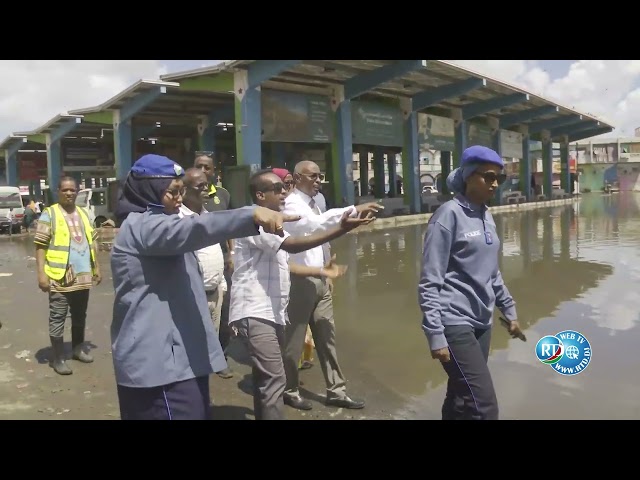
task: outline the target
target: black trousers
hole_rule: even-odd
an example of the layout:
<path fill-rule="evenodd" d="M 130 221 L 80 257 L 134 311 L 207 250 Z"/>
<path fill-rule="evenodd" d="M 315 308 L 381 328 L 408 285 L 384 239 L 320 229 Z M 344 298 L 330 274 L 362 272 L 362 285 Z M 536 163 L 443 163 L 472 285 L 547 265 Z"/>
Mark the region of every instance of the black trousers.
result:
<path fill-rule="evenodd" d="M 204 376 L 162 386 L 147 388 L 134 388 L 117 385 L 117 389 L 119 401 L 121 420 L 210 420 L 209 376 Z"/>
<path fill-rule="evenodd" d="M 479 330 L 467 325 L 445 326 L 444 334 L 449 345 L 450 361 L 442 364 L 448 376 L 447 392 L 442 409 L 442 420 L 497 420 L 499 412 L 497 400 L 490 372 L 487 364 L 489 353 L 491 337 L 491 329 Z"/>

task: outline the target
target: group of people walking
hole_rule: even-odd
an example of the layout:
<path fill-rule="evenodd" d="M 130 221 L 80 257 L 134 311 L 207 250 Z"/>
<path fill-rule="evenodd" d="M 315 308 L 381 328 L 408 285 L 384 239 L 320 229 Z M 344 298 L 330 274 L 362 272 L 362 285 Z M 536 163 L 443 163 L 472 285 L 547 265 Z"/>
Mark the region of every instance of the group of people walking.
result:
<path fill-rule="evenodd" d="M 314 406 L 300 394 L 299 368 L 311 336 L 326 383 L 326 405 L 345 408 L 364 408 L 365 402 L 347 395 L 346 380 L 338 361 L 332 298 L 334 280 L 346 271 L 331 254 L 329 242 L 375 219 L 382 206 L 376 202 L 327 210 L 317 204 L 322 177 L 318 165 L 308 161 L 299 162 L 292 173 L 283 169 L 268 169 L 253 173 L 248 186 L 253 202 L 251 206 L 210 211 L 205 205 L 212 197 L 208 162 L 186 170 L 165 156 L 145 155 L 134 164 L 123 184 L 117 214 L 123 220 L 111 251 L 111 268 L 115 293 L 111 331 L 113 362 L 122 419 L 209 419 L 209 376 L 214 373 L 228 378 L 231 374 L 224 349 L 233 330 L 244 342 L 251 357 L 255 419 L 285 419 L 284 405 L 307 411 Z M 474 146 L 464 151 L 459 168 L 450 173 L 446 183 L 455 195 L 430 217 L 424 244 L 422 273 L 418 285 L 418 301 L 423 314 L 422 326 L 433 358 L 440 361 L 449 377 L 442 419 L 498 419 L 498 402 L 487 364 L 494 306 L 501 310 L 512 336 L 521 335 L 513 300 L 498 268 L 499 239 L 487 204 L 504 178 L 502 158 L 490 148 Z M 71 207 L 75 180 L 62 178 L 58 190 L 59 203 L 47 208 L 40 219 L 36 236 L 39 287 L 50 297 L 50 335 L 54 353 L 53 367 L 59 374 L 71 373 L 60 346 L 67 309 L 71 309 L 74 358 L 85 363 L 93 360 L 82 348 L 89 286 L 101 280 L 94 233 L 81 208 Z"/>

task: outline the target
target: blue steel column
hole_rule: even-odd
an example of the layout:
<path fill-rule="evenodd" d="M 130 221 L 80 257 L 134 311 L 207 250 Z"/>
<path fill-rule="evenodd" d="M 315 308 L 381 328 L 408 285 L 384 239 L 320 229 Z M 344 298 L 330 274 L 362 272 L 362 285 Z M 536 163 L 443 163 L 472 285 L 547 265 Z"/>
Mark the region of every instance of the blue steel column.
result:
<path fill-rule="evenodd" d="M 262 168 L 262 129 L 261 98 L 260 85 L 264 82 L 301 62 L 301 60 L 257 60 L 250 64 L 247 70 L 239 71 L 234 74 L 235 114 L 234 125 L 236 133 L 236 145 L 237 165 L 248 165 L 252 173 Z"/>
<path fill-rule="evenodd" d="M 17 157 L 17 151 L 11 155 L 9 153 L 9 149 L 6 149 L 5 160 L 6 177 L 6 181 L 8 186 L 18 186 L 18 180 Z"/>
<path fill-rule="evenodd" d="M 435 185 L 439 192 L 445 195 L 453 193 L 449 191 L 446 180 L 452 170 L 451 166 L 452 152 L 448 151 L 441 151 L 440 154 L 441 177 L 440 186 Z"/>
<path fill-rule="evenodd" d="M 338 176 L 334 175 L 334 184 L 336 188 L 334 198 L 338 206 L 354 205 L 355 201 L 355 190 L 353 186 L 353 149 L 352 138 L 351 105 L 350 99 L 345 98 L 345 86 L 336 86 L 334 92 L 334 97 L 332 100 L 332 107 L 335 111 L 334 116 L 334 148 L 332 157 L 332 161 L 337 162 L 337 166 L 334 170 Z M 374 157 L 374 173 L 375 171 L 375 159 Z"/>
<path fill-rule="evenodd" d="M 397 191 L 397 176 L 396 159 L 396 155 L 394 151 L 388 150 L 387 153 L 387 166 L 389 182 L 389 191 L 391 197 L 396 197 L 398 192 Z"/>
<path fill-rule="evenodd" d="M 560 145 L 561 178 L 561 188 L 567 193 L 571 193 L 570 167 L 569 162 L 569 146 L 567 136 L 564 136 Z"/>
<path fill-rule="evenodd" d="M 384 148 L 379 146 L 374 146 L 373 159 L 374 181 L 374 196 L 378 199 L 385 198 L 385 178 L 384 165 L 385 161 L 384 156 Z"/>
<path fill-rule="evenodd" d="M 534 197 L 531 192 L 531 172 L 530 149 L 530 138 L 528 133 L 523 135 L 522 148 L 522 159 L 520 160 L 519 171 L 519 187 L 523 195 L 526 197 L 527 201 L 532 201 Z"/>
<path fill-rule="evenodd" d="M 492 135 L 492 145 L 494 150 L 502 157 L 502 148 L 501 142 L 502 136 L 502 132 L 500 128 L 494 128 Z M 501 205 L 503 189 L 506 187 L 506 183 L 497 188 L 495 192 L 493 201 L 493 205 L 497 206 Z"/>
<path fill-rule="evenodd" d="M 131 120 L 126 120 L 122 121 L 120 117 L 120 111 L 113 111 L 114 133 L 114 144 L 115 164 L 116 178 L 121 179 L 125 177 L 132 167 L 133 159 L 133 130 Z"/>
<path fill-rule="evenodd" d="M 261 118 L 261 93 L 258 87 L 249 87 L 248 73 L 245 71 L 235 73 L 234 83 L 236 96 L 235 103 L 235 117 L 234 124 L 236 131 L 236 143 L 237 165 L 249 165 L 251 173 L 258 171 L 262 167 L 261 136 L 262 123 Z"/>
<path fill-rule="evenodd" d="M 455 150 L 453 156 L 453 167 L 454 169 L 460 166 L 460 163 L 462 154 L 467 147 L 467 120 L 456 120 L 454 128 L 454 132 Z M 446 178 L 443 178 L 443 184 L 446 184 Z"/>
<path fill-rule="evenodd" d="M 466 121 L 470 120 L 493 111 L 499 110 L 503 108 L 522 103 L 528 102 L 530 98 L 528 94 L 518 93 L 507 96 L 495 98 L 465 105 L 460 108 L 461 112 L 461 118 L 462 122 L 456 124 L 455 138 L 456 142 L 456 156 L 454 159 L 454 167 L 459 166 L 461 155 L 467 145 L 467 128 Z"/>
<path fill-rule="evenodd" d="M 114 144 L 116 177 L 119 179 L 124 178 L 130 170 L 133 162 L 134 133 L 132 124 L 132 120 L 134 116 L 154 101 L 162 94 L 166 93 L 166 86 L 156 86 L 143 92 L 128 100 L 120 109 L 113 112 Z"/>
<path fill-rule="evenodd" d="M 9 146 L 5 151 L 5 165 L 6 173 L 5 171 L 7 186 L 19 186 L 18 169 L 18 151 L 24 142 L 23 138 L 13 142 Z"/>
<path fill-rule="evenodd" d="M 350 100 L 355 98 L 387 82 L 413 71 L 426 67 L 427 63 L 423 60 L 400 60 L 395 62 L 355 76 L 346 81 L 344 85 L 336 87 L 334 93 L 334 101 L 332 105 L 336 110 L 336 120 L 338 171 L 340 172 L 340 190 L 343 201 L 348 204 L 353 204 L 354 200 L 353 175 L 352 169 L 353 161 L 351 119 L 351 107 Z M 417 135 L 417 122 L 414 126 Z M 381 188 L 384 190 L 384 181 Z M 417 149 L 417 137 L 415 141 Z M 374 164 L 374 173 L 376 168 Z"/>
<path fill-rule="evenodd" d="M 544 194 L 547 200 L 552 199 L 553 177 L 553 144 L 551 138 L 545 135 L 542 140 L 542 152 L 543 174 L 543 182 Z"/>
<path fill-rule="evenodd" d="M 486 87 L 486 79 L 473 77 L 466 80 L 443 86 L 429 89 L 429 90 L 417 93 L 412 97 L 409 105 L 412 111 L 417 112 L 451 98 L 455 98 L 480 88 Z M 464 112 L 460 112 L 459 116 L 456 120 L 455 136 L 456 142 L 456 152 L 454 152 L 454 168 L 459 164 L 459 160 L 462 152 L 466 147 L 467 129 L 464 116 Z M 495 101 L 490 100 L 489 108 L 502 108 L 501 99 L 496 105 Z M 475 111 L 470 111 L 469 116 L 482 114 Z M 486 104 L 479 107 L 481 108 L 487 108 Z M 446 176 L 442 181 L 446 184 Z"/>
<path fill-rule="evenodd" d="M 49 190 L 54 202 L 57 202 L 57 198 L 58 184 L 61 176 L 62 160 L 62 149 L 60 140 L 56 141 L 53 141 L 52 134 L 46 134 L 47 164 L 47 171 L 48 175 L 47 182 Z"/>
<path fill-rule="evenodd" d="M 83 121 L 79 116 L 75 118 L 71 118 L 58 126 L 51 132 L 46 134 L 47 164 L 48 178 L 47 182 L 54 201 L 57 201 L 57 193 L 59 180 L 61 175 L 63 158 L 62 157 L 62 147 L 61 142 L 63 138 L 74 130 L 76 126 Z"/>
<path fill-rule="evenodd" d="M 366 149 L 362 149 L 358 154 L 359 155 L 360 187 L 360 196 L 364 196 L 368 195 L 369 187 L 368 178 L 369 180 L 369 166 L 368 161 L 369 153 Z"/>
<path fill-rule="evenodd" d="M 410 209 L 410 213 L 415 214 L 421 213 L 422 207 L 420 185 L 420 174 L 419 157 L 417 112 L 410 109 L 404 111 L 404 122 L 403 129 L 404 133 L 403 160 L 403 181 L 405 204 L 408 198 L 408 202 Z"/>

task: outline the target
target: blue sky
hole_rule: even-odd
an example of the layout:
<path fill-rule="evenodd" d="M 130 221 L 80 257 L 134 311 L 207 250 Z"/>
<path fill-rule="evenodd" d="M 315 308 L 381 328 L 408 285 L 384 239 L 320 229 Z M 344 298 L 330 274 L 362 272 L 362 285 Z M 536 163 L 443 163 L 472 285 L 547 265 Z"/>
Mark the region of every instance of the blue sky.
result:
<path fill-rule="evenodd" d="M 8 133 L 29 130 L 41 126 L 60 112 L 99 105 L 139 79 L 157 79 L 160 74 L 191 69 L 214 64 L 220 60 L 3 60 L 3 75 L 0 79 L 0 137 L 4 138 Z M 460 65 L 493 78 L 516 85 L 564 105 L 602 118 L 617 127 L 613 134 L 632 136 L 636 127 L 640 127 L 640 60 L 451 60 Z"/>

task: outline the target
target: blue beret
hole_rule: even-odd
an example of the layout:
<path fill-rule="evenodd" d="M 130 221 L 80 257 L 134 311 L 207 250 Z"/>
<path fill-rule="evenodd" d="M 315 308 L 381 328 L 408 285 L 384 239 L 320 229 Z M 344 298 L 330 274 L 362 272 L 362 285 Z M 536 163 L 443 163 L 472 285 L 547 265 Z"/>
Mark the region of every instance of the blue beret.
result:
<path fill-rule="evenodd" d="M 474 162 L 486 162 L 498 165 L 502 168 L 504 168 L 504 162 L 499 154 L 490 148 L 479 145 L 475 145 L 467 148 L 462 155 L 460 166 L 464 166 Z"/>
<path fill-rule="evenodd" d="M 131 172 L 138 178 L 175 178 L 182 177 L 185 173 L 183 168 L 178 164 L 167 157 L 153 154 L 147 154 L 138 159 L 132 167 Z"/>

